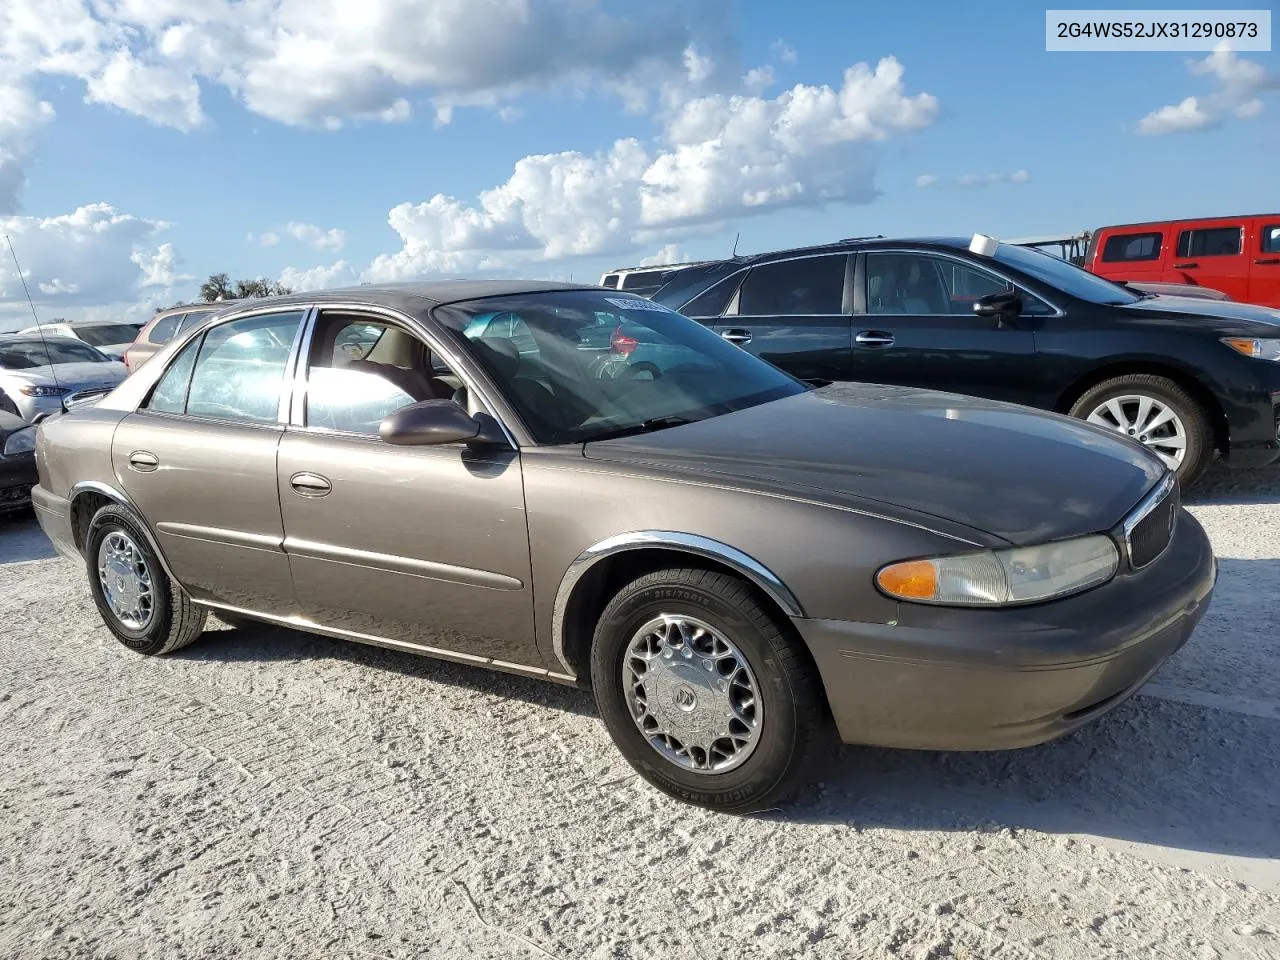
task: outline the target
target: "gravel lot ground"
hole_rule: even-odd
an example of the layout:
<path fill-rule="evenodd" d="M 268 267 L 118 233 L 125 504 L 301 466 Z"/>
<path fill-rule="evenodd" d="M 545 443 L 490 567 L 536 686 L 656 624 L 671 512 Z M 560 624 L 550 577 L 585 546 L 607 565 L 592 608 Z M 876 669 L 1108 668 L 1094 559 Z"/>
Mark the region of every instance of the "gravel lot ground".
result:
<path fill-rule="evenodd" d="M 1139 696 L 1074 736 L 1030 751 L 958 755 L 843 748 L 800 803 L 748 819 L 715 815 L 671 802 L 636 779 L 608 742 L 587 693 L 272 628 L 221 629 L 174 657 L 156 660 L 130 655 L 111 638 L 90 604 L 82 570 L 54 557 L 33 520 L 0 521 L 0 957 L 247 957 L 868 958 L 1278 958 L 1280 947 L 1280 471 L 1249 475 L 1217 474 L 1190 499 L 1223 561 L 1219 593 L 1194 639 Z"/>

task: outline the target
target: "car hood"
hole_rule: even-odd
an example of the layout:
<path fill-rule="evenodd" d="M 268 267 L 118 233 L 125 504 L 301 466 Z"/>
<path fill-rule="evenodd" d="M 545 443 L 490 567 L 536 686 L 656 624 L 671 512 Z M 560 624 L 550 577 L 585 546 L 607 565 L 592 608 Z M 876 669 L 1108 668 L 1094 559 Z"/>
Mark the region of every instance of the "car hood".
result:
<path fill-rule="evenodd" d="M 1233 302 L 1161 295 L 1117 307 L 1137 319 L 1158 318 L 1179 322 L 1194 321 L 1201 323 L 1209 330 L 1227 335 L 1258 337 L 1280 337 L 1280 310 L 1258 305 Z"/>
<path fill-rule="evenodd" d="M 1020 546 L 1106 530 L 1117 524 L 1165 472 L 1162 462 L 1134 442 L 1069 418 L 1012 405 L 938 392 L 846 382 L 729 414 L 633 437 L 586 443 L 583 454 L 591 459 L 647 464 L 666 470 L 761 482 L 797 496 L 903 517 L 902 511 L 939 518 Z"/>
<path fill-rule="evenodd" d="M 113 386 L 123 381 L 127 375 L 127 370 L 123 363 L 113 362 L 87 362 L 65 363 L 20 369 L 0 371 L 0 375 L 12 380 L 41 385 L 58 385 L 75 389 L 103 386 Z"/>

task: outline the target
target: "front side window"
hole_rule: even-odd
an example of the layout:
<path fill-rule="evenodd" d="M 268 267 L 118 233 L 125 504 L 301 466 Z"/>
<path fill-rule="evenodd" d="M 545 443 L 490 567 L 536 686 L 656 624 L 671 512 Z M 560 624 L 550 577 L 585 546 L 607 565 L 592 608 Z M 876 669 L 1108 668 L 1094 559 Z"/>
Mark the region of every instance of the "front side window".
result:
<path fill-rule="evenodd" d="M 1163 236 L 1158 232 L 1130 234 L 1114 234 L 1108 237 L 1103 249 L 1102 258 L 1103 262 L 1126 262 L 1159 260 Z"/>
<path fill-rule="evenodd" d="M 774 262 L 755 267 L 746 278 L 741 289 L 738 316 L 817 315 L 838 315 L 842 313 L 843 295 L 847 256 L 842 254 Z"/>
<path fill-rule="evenodd" d="M 33 368 L 53 364 L 95 362 L 110 362 L 110 358 L 88 345 L 76 339 L 51 337 L 43 339 L 13 340 L 0 344 L 0 369 L 16 370 Z"/>
<path fill-rule="evenodd" d="M 870 253 L 866 260 L 867 311 L 871 314 L 942 315 L 972 316 L 974 304 L 983 297 L 999 293 L 1014 292 L 1023 298 L 1023 315 L 1041 315 L 1054 312 L 1046 303 L 999 276 L 966 263 L 922 254 L 896 253 Z"/>
<path fill-rule="evenodd" d="M 186 414 L 253 423 L 272 423 L 277 419 L 283 381 L 290 351 L 304 315 L 302 310 L 243 318 L 216 326 L 204 335 L 191 378 L 186 407 Z"/>
<path fill-rule="evenodd" d="M 778 369 L 721 339 L 707 328 L 650 300 L 601 290 L 540 293 L 480 300 L 437 308 L 433 315 L 459 344 L 489 373 L 540 443 L 575 443 L 652 430 L 723 414 L 805 391 L 808 387 Z M 510 314 L 510 336 L 483 336 L 490 326 L 474 323 L 477 318 Z M 521 349 L 525 334 L 537 350 Z"/>
<path fill-rule="evenodd" d="M 376 436 L 382 419 L 404 406 L 426 400 L 454 398 L 462 383 L 415 335 L 388 321 L 347 314 L 322 312 L 317 322 L 307 374 L 305 425 L 318 430 Z"/>
<path fill-rule="evenodd" d="M 1242 249 L 1243 228 L 1238 226 L 1231 227 L 1202 229 L 1181 231 L 1176 252 L 1179 257 L 1206 257 L 1239 255 Z"/>
<path fill-rule="evenodd" d="M 994 256 L 997 261 L 1022 272 L 1038 281 L 1076 298 L 1097 304 L 1110 305 L 1121 305 L 1135 302 L 1140 298 L 1127 289 L 1075 265 L 1032 249 L 1016 245 L 1000 243 Z"/>
<path fill-rule="evenodd" d="M 1264 225 L 1261 231 L 1261 248 L 1263 253 L 1280 253 L 1280 224 Z"/>

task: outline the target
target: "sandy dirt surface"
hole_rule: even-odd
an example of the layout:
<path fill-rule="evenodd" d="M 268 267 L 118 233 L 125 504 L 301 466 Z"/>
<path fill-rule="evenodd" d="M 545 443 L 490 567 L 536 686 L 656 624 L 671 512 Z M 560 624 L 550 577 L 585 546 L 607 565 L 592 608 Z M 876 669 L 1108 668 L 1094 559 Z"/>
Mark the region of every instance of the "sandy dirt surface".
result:
<path fill-rule="evenodd" d="M 1086 729 L 1050 745 L 1023 751 L 959 755 L 842 748 L 798 803 L 756 817 L 727 817 L 679 805 L 642 784 L 612 748 L 585 692 L 268 627 L 232 630 L 214 622 L 202 641 L 166 660 L 132 656 L 108 635 L 89 600 L 83 571 L 53 556 L 33 520 L 0 521 L 0 957 L 227 958 L 792 958 L 1280 958 L 1280 472 L 1215 476 L 1189 499 L 1223 562 L 1219 593 L 1196 635 L 1140 695 Z"/>

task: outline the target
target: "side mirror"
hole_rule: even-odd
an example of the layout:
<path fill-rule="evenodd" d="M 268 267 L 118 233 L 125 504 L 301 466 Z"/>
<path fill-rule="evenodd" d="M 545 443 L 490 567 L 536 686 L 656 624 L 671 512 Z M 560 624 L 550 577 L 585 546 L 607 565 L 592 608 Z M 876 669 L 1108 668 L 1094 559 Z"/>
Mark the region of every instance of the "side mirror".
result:
<path fill-rule="evenodd" d="M 379 425 L 379 436 L 385 442 L 398 445 L 438 445 L 475 440 L 487 440 L 485 425 L 471 415 L 459 404 L 451 400 L 426 400 L 403 407 L 386 416 Z"/>
<path fill-rule="evenodd" d="M 1023 307 L 1023 300 L 1017 293 L 1004 291 L 979 298 L 973 305 L 973 313 L 978 316 L 995 318 L 1000 321 L 1010 321 L 1015 319 L 1021 314 Z"/>

